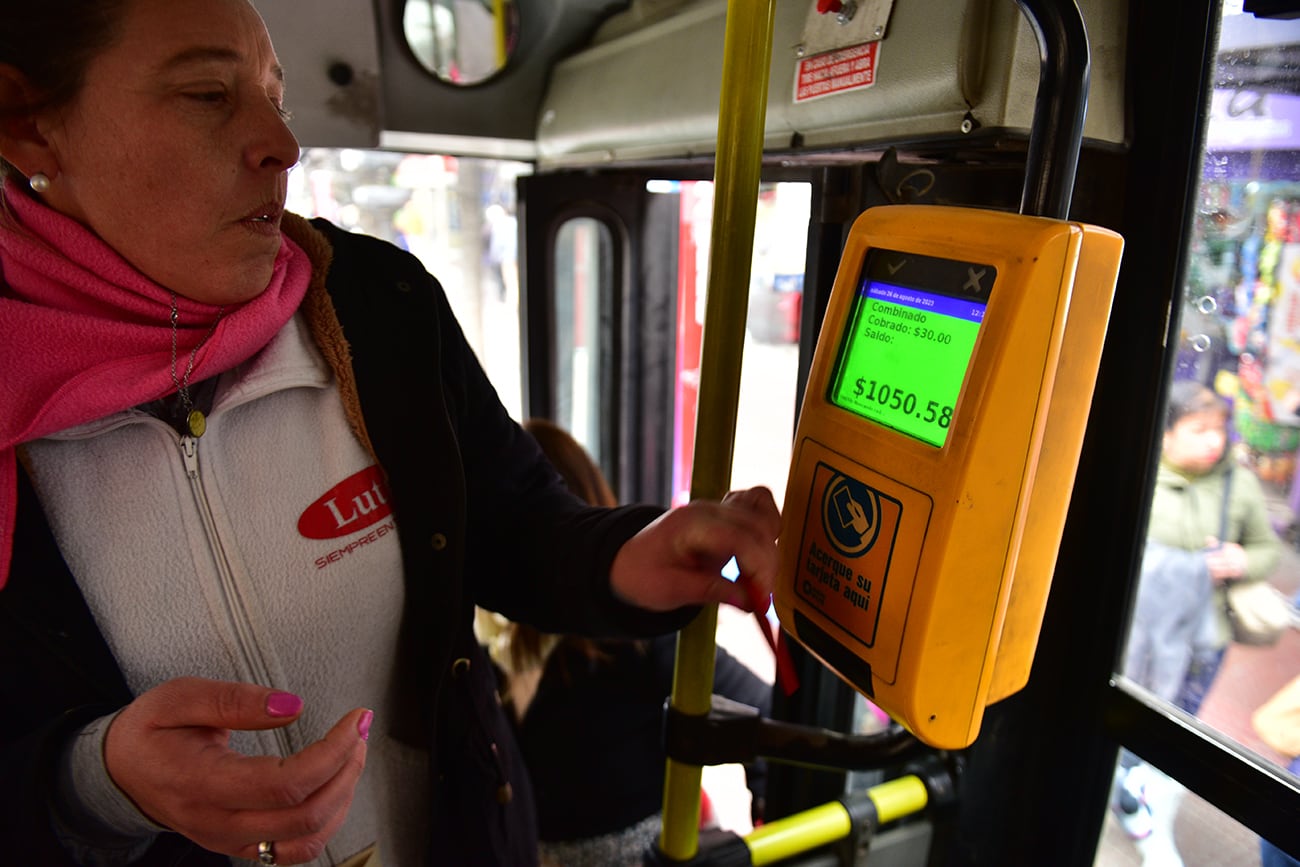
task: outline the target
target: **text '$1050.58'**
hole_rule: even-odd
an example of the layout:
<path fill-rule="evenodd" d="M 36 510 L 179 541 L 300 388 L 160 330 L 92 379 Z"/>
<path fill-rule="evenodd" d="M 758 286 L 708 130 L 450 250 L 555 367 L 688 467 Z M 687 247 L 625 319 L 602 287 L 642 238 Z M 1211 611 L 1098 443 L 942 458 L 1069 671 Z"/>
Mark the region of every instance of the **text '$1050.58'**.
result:
<path fill-rule="evenodd" d="M 920 397 L 913 393 L 881 383 L 874 379 L 868 380 L 863 377 L 858 377 L 855 382 L 854 391 L 856 397 L 865 397 L 869 401 L 875 401 L 883 407 L 917 417 L 927 423 L 935 424 L 945 429 L 950 426 L 954 407 L 941 405 L 937 401 L 929 400 L 922 406 Z"/>

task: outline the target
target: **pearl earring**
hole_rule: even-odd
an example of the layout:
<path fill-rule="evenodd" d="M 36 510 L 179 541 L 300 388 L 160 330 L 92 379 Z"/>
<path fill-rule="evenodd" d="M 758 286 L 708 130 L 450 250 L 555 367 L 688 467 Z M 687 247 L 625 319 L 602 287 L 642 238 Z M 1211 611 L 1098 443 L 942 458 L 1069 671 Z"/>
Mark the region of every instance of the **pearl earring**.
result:
<path fill-rule="evenodd" d="M 29 183 L 32 190 L 38 193 L 45 193 L 50 187 L 51 182 L 49 177 L 45 174 L 41 172 L 36 172 L 29 179 Z"/>

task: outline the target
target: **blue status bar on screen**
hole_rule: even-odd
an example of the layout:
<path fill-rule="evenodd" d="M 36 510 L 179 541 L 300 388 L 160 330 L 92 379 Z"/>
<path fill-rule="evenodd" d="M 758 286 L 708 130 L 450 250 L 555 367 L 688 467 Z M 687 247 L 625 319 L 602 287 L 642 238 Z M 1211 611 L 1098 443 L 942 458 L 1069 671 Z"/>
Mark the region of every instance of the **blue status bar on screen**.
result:
<path fill-rule="evenodd" d="M 986 307 L 983 303 L 942 294 L 931 293 L 915 289 L 872 281 L 866 287 L 866 295 L 870 298 L 903 306 L 926 312 L 974 322 L 982 322 Z"/>

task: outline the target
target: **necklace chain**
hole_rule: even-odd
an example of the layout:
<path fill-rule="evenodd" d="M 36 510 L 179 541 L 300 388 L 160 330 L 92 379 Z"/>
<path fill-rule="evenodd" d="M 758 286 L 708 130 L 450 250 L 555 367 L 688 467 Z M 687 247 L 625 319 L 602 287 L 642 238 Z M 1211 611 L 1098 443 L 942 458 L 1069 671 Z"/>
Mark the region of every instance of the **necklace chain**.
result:
<path fill-rule="evenodd" d="M 172 291 L 170 312 L 171 336 L 171 359 L 170 374 L 185 413 L 187 429 L 195 437 L 201 436 L 207 426 L 203 413 L 194 407 L 189 388 L 189 382 L 198 352 L 212 336 L 224 313 L 224 306 L 218 308 L 217 314 L 205 335 L 191 351 L 183 374 L 178 377 L 177 371 L 178 351 L 178 329 L 179 313 L 176 294 Z"/>

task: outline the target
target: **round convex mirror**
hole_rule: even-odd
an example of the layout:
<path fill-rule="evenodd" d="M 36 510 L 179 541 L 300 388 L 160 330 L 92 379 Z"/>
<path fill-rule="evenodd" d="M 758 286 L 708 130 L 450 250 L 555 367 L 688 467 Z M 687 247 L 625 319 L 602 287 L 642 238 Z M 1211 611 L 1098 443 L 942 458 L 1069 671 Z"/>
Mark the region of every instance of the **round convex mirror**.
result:
<path fill-rule="evenodd" d="M 493 76 L 505 66 L 518 41 L 518 10 L 515 0 L 406 0 L 403 17 L 404 35 L 413 54 L 426 69 L 447 83 L 464 86 L 479 83 Z"/>

